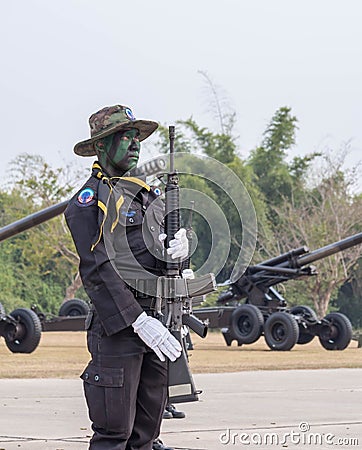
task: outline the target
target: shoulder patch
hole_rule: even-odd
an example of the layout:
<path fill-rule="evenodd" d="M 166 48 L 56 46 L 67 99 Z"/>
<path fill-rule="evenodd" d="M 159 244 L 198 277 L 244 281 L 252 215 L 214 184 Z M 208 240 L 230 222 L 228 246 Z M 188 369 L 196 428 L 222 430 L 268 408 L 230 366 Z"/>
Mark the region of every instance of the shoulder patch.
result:
<path fill-rule="evenodd" d="M 79 194 L 77 198 L 78 203 L 83 206 L 88 206 L 94 203 L 95 201 L 95 194 L 94 190 L 88 187 L 88 188 L 83 189 Z"/>
<path fill-rule="evenodd" d="M 151 186 L 151 189 L 156 196 L 160 196 L 162 194 L 162 190 L 159 187 L 155 186 Z"/>

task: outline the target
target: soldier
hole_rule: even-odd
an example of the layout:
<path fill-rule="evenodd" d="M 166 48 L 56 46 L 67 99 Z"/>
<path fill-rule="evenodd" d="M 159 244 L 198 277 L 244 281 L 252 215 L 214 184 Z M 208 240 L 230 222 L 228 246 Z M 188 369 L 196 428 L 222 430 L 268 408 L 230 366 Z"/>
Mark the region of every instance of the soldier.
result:
<path fill-rule="evenodd" d="M 157 194 L 142 179 L 126 176 L 137 165 L 141 142 L 156 130 L 158 123 L 147 120 L 137 120 L 128 106 L 117 105 L 103 108 L 89 118 L 91 138 L 75 145 L 74 152 L 81 156 L 97 156 L 98 160 L 93 166 L 92 175 L 70 202 L 64 214 L 80 258 L 79 269 L 84 287 L 93 304 L 86 322 L 88 349 L 91 355 L 91 360 L 81 376 L 93 431 L 89 449 L 94 450 L 152 450 L 154 440 L 160 449 L 165 448 L 157 439 L 167 399 L 167 358 L 174 362 L 181 354 L 181 345 L 158 319 L 155 295 L 144 290 L 139 292 L 136 285 L 126 283 L 125 278 L 138 278 L 143 269 L 151 278 L 163 275 L 164 264 L 156 257 L 163 252 L 162 238 L 158 239 L 162 229 L 163 213 L 156 204 L 155 214 L 147 214 L 147 210 L 157 203 Z M 180 229 L 166 251 L 173 258 L 187 258 L 188 244 L 184 229 Z M 142 228 L 146 216 L 149 223 Z"/>

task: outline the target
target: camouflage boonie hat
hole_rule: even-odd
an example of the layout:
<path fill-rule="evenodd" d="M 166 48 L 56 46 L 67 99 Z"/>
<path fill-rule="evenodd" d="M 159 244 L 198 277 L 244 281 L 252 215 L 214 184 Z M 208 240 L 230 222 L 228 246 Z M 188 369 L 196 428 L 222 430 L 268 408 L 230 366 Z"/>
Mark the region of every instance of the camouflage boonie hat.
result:
<path fill-rule="evenodd" d="M 80 142 L 75 145 L 74 151 L 77 155 L 84 156 L 91 156 L 96 155 L 93 144 L 97 140 L 110 135 L 120 130 L 132 129 L 136 128 L 139 132 L 139 140 L 141 141 L 145 139 L 157 129 L 158 123 L 153 121 L 145 120 L 137 120 L 134 116 L 131 109 L 127 106 L 119 105 L 106 107 L 91 115 L 89 119 L 90 130 L 91 138 Z"/>

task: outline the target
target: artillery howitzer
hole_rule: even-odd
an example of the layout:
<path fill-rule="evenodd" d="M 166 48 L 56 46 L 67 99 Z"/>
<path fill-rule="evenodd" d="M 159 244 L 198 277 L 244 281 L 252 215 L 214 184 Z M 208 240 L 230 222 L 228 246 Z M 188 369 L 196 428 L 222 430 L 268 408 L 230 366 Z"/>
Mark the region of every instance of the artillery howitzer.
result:
<path fill-rule="evenodd" d="M 62 304 L 59 310 L 59 316 L 48 314 L 44 314 L 38 310 L 36 306 L 30 308 L 18 308 L 9 314 L 6 314 L 4 307 L 0 304 L 0 336 L 4 337 L 7 347 L 14 353 L 31 353 L 36 349 L 39 343 L 42 331 L 73 331 L 84 330 L 84 320 L 89 308 L 88 304 L 84 301 L 79 299 L 74 299 Z M 10 224 L 0 229 L 0 242 L 12 237 L 31 228 L 49 220 L 63 213 L 69 201 L 65 201 L 42 210 Z"/>
<path fill-rule="evenodd" d="M 348 317 L 336 311 L 326 315 L 323 319 L 319 319 L 313 309 L 307 306 L 296 306 L 288 309 L 286 300 L 273 286 L 277 285 L 286 281 L 316 275 L 316 268 L 311 263 L 362 243 L 362 232 L 311 252 L 304 246 L 291 251 L 253 266 L 249 266 L 241 277 L 230 285 L 228 289 L 220 294 L 217 301 L 218 306 L 195 310 L 194 314 L 202 320 L 209 319 L 209 327 L 221 328 L 226 344 L 230 346 L 234 339 L 240 345 L 256 342 L 263 333 L 267 344 L 273 350 L 290 350 L 296 343 L 305 344 L 311 341 L 317 335 L 322 346 L 329 350 L 342 350 L 346 348 L 352 339 L 352 327 Z M 241 299 L 245 299 L 244 304 L 239 303 Z"/>
<path fill-rule="evenodd" d="M 36 349 L 40 341 L 41 331 L 79 331 L 85 329 L 85 318 L 89 310 L 88 303 L 80 299 L 73 299 L 65 301 L 60 307 L 59 315 L 47 314 L 42 313 L 35 305 L 31 308 L 18 308 L 9 314 L 6 314 L 5 309 L 0 302 L 0 336 L 4 337 L 7 347 L 14 353 L 31 353 Z M 45 222 L 63 213 L 68 205 L 67 200 L 42 210 L 41 210 L 1 228 L 0 229 L 0 243 L 5 240 Z M 143 174 L 151 175 L 157 173 L 165 168 L 166 164 L 164 158 L 160 157 L 142 165 L 138 168 L 134 170 L 132 174 L 136 176 Z"/>
<path fill-rule="evenodd" d="M 13 353 L 30 353 L 35 350 L 39 343 L 42 329 L 41 321 L 35 311 L 27 308 L 19 308 L 13 311 L 10 315 L 5 313 L 5 310 L 2 304 L 0 304 L 0 336 L 4 337 L 7 346 Z M 62 213 L 66 209 L 67 202 L 63 202 L 19 220 L 0 229 L 0 242 L 5 240 L 31 228 L 44 222 Z"/>

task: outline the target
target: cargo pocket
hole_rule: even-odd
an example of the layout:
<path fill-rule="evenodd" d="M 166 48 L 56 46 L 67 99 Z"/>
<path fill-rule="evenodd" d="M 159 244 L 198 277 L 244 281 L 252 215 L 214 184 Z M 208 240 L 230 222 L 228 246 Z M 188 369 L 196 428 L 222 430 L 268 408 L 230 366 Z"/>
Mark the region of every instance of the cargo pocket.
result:
<path fill-rule="evenodd" d="M 107 368 L 99 367 L 89 364 L 80 377 L 84 382 L 84 390 L 89 412 L 89 416 L 95 427 L 107 430 L 107 432 L 115 432 L 128 434 L 130 426 L 129 413 L 129 405 L 125 405 L 124 368 Z"/>
<path fill-rule="evenodd" d="M 87 383 L 97 386 L 108 387 L 123 387 L 124 381 L 124 368 L 107 368 L 99 367 L 89 364 L 80 377 Z"/>

